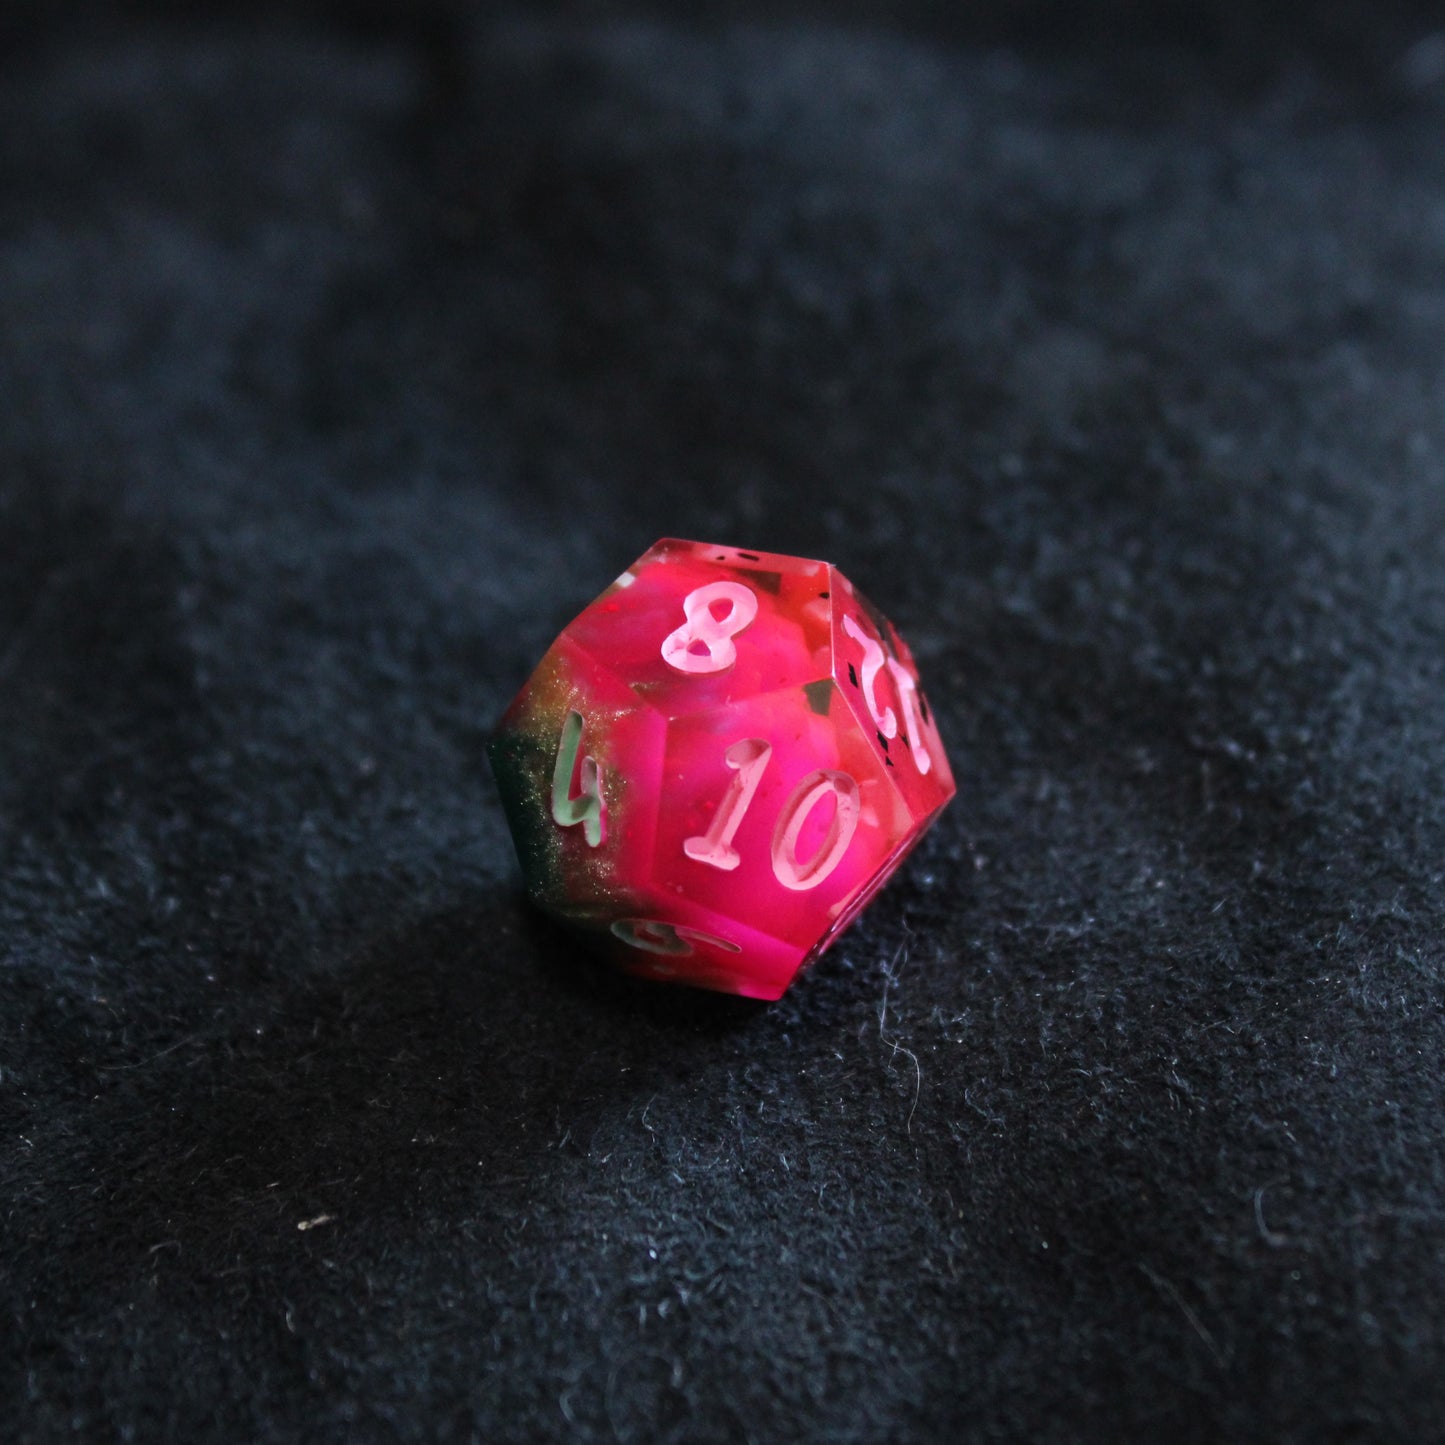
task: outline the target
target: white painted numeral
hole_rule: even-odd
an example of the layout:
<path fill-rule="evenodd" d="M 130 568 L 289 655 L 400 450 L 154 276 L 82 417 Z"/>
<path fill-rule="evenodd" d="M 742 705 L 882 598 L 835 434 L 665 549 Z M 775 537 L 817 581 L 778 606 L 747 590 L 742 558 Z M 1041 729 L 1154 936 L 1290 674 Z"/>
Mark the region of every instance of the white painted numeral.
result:
<path fill-rule="evenodd" d="M 622 919 L 612 922 L 611 932 L 624 943 L 643 952 L 673 956 L 683 956 L 694 954 L 694 943 L 710 945 L 726 952 L 737 953 L 741 951 L 740 946 L 732 942 L 686 926 L 677 926 L 662 920 Z"/>
<path fill-rule="evenodd" d="M 686 596 L 683 605 L 686 621 L 666 637 L 661 648 L 662 658 L 673 668 L 684 673 L 697 675 L 721 672 L 732 666 L 737 658 L 733 639 L 755 621 L 759 606 L 757 597 L 750 588 L 738 582 L 718 581 L 695 589 Z M 720 615 L 714 615 L 713 606 L 726 603 L 728 610 Z"/>
<path fill-rule="evenodd" d="M 733 871 L 739 866 L 740 855 L 731 844 L 752 801 L 772 753 L 772 746 L 762 739 L 752 738 L 733 743 L 726 751 L 723 760 L 735 773 L 709 827 L 704 834 L 687 838 L 682 846 L 687 857 L 724 871 Z"/>
<path fill-rule="evenodd" d="M 891 707 L 880 706 L 875 689 L 878 674 L 884 669 L 886 658 L 879 642 L 865 633 L 852 616 L 844 616 L 843 626 L 848 635 L 863 646 L 864 652 L 861 674 L 861 686 L 865 703 L 871 718 L 882 735 L 890 739 L 897 735 L 898 727 L 896 715 Z"/>
<path fill-rule="evenodd" d="M 809 890 L 822 884 L 840 864 L 857 828 L 860 812 L 860 794 L 857 782 L 846 772 L 819 769 L 803 779 L 785 805 L 777 821 L 772 841 L 772 862 L 775 875 L 783 886 L 795 891 Z M 831 794 L 834 799 L 834 813 L 826 835 L 811 858 L 805 861 L 798 860 L 797 851 L 802 830 L 815 807 Z"/>
<path fill-rule="evenodd" d="M 601 774 L 596 759 L 583 755 L 579 770 L 578 763 L 584 725 L 582 715 L 575 710 L 569 712 L 563 726 L 554 770 L 551 803 L 553 820 L 562 827 L 582 826 L 587 844 L 595 849 L 604 841 L 606 827 L 606 809 L 601 790 Z M 573 795 L 572 788 L 574 777 L 580 782 L 580 792 Z"/>

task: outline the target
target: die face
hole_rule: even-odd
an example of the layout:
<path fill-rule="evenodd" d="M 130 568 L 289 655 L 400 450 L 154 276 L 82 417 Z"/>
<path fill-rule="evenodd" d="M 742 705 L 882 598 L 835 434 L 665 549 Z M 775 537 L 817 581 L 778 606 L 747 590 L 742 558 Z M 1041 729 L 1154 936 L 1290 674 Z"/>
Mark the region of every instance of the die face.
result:
<path fill-rule="evenodd" d="M 499 725 L 489 749 L 533 898 L 560 919 L 593 932 L 605 952 L 629 972 L 762 998 L 778 998 L 796 973 L 831 943 L 887 879 L 953 792 L 953 781 L 910 654 L 890 624 L 828 563 L 667 539 L 650 549 L 564 631 Z"/>
<path fill-rule="evenodd" d="M 955 794 L 955 781 L 911 652 L 889 620 L 834 567 L 831 581 L 833 675 L 881 764 L 890 772 L 923 830 Z"/>
<path fill-rule="evenodd" d="M 913 822 L 905 803 L 852 721 L 847 705 L 832 682 L 825 678 L 670 720 L 662 779 L 666 798 L 655 833 L 649 880 L 661 898 L 687 897 L 710 909 L 717 918 L 742 921 L 791 948 L 795 970 L 838 916 L 871 880 Z"/>
<path fill-rule="evenodd" d="M 832 639 L 830 569 L 826 563 L 668 539 L 654 545 L 568 626 L 564 635 L 602 661 L 644 701 L 670 716 L 728 704 L 793 685 L 804 672 L 810 678 L 829 677 Z"/>
<path fill-rule="evenodd" d="M 667 720 L 637 699 L 622 680 L 574 644 L 564 631 L 501 719 L 488 746 L 489 756 L 531 898 L 547 911 L 570 921 L 604 920 L 620 910 L 649 907 L 646 891 L 639 886 L 652 855 Z"/>
<path fill-rule="evenodd" d="M 602 951 L 625 973 L 658 981 L 671 982 L 763 1000 L 774 1000 L 782 996 L 802 965 L 805 954 L 796 947 L 737 919 L 735 907 L 719 918 L 690 899 L 658 897 L 649 908 L 614 918 L 596 937 Z"/>

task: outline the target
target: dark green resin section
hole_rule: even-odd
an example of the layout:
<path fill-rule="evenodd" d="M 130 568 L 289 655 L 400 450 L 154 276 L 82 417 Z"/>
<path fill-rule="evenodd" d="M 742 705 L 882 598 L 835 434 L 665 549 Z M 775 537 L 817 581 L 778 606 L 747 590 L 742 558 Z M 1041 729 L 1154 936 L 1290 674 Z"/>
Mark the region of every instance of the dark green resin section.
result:
<path fill-rule="evenodd" d="M 554 911 L 561 908 L 564 898 L 560 847 L 550 811 L 550 778 L 555 759 L 539 740 L 518 732 L 498 732 L 488 741 L 487 752 L 530 896 L 540 905 Z"/>
<path fill-rule="evenodd" d="M 810 709 L 819 716 L 828 717 L 832 695 L 836 685 L 830 677 L 803 685 L 802 689 L 807 699 Z"/>

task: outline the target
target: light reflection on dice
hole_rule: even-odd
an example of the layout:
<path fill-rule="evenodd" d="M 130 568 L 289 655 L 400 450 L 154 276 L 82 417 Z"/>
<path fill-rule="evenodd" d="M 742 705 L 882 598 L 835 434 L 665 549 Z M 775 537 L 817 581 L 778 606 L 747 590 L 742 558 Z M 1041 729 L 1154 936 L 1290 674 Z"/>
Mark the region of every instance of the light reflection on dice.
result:
<path fill-rule="evenodd" d="M 675 540 L 658 542 L 564 630 L 498 724 L 488 751 L 531 896 L 542 909 L 584 932 L 630 973 L 763 999 L 776 999 L 864 907 L 955 793 L 953 778 L 910 653 L 891 625 L 828 563 Z"/>

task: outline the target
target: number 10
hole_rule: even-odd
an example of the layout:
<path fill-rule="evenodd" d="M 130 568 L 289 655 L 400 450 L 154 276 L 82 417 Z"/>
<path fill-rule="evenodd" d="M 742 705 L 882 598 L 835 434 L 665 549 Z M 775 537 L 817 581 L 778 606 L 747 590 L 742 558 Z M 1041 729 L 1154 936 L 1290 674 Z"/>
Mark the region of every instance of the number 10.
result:
<path fill-rule="evenodd" d="M 844 771 L 817 769 L 796 786 L 780 812 L 772 837 L 771 862 L 776 879 L 792 891 L 807 891 L 820 885 L 837 869 L 855 834 L 861 809 L 860 792 L 856 779 Z M 706 833 L 685 839 L 684 854 L 695 861 L 729 872 L 737 868 L 741 859 L 732 842 L 752 802 L 773 750 L 764 739 L 750 738 L 730 745 L 723 758 L 735 773 Z M 798 859 L 799 839 L 815 807 L 832 794 L 835 809 L 827 833 L 810 858 Z"/>

